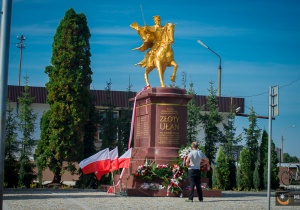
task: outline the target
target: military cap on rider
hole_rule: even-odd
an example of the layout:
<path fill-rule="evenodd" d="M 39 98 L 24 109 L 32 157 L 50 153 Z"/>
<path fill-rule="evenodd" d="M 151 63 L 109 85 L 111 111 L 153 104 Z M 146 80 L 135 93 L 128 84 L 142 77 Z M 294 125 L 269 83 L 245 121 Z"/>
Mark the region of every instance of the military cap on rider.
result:
<path fill-rule="evenodd" d="M 153 17 L 155 21 L 157 19 L 160 20 L 160 16 L 158 15 L 154 16 Z"/>

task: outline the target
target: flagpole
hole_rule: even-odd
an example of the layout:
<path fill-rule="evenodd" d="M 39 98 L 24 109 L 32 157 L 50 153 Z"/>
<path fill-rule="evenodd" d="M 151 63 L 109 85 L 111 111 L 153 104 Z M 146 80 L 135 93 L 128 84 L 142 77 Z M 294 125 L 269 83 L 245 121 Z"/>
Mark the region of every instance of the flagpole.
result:
<path fill-rule="evenodd" d="M 116 193 L 115 189 L 115 185 L 114 181 L 113 170 L 111 173 L 113 187 L 114 193 Z"/>
<path fill-rule="evenodd" d="M 129 167 L 128 170 L 128 175 L 126 179 L 126 183 L 125 192 L 127 196 L 127 187 L 129 176 L 130 178 Z"/>

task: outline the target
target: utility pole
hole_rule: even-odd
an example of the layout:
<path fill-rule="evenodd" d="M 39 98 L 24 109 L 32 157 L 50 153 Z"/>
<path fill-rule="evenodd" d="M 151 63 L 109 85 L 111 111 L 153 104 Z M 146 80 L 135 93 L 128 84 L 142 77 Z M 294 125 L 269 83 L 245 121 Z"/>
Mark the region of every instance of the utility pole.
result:
<path fill-rule="evenodd" d="M 278 85 L 269 87 L 269 123 L 268 128 L 269 126 L 268 145 L 268 170 L 267 189 L 267 209 L 270 210 L 270 200 L 271 176 L 271 151 L 272 131 L 272 118 L 279 115 L 279 96 Z"/>
<path fill-rule="evenodd" d="M 0 123 L 0 180 L 0 209 L 3 209 L 3 191 L 4 175 L 5 143 L 5 133 L 6 131 L 5 127 L 6 121 L 7 99 L 7 88 L 8 78 L 9 56 L 9 49 L 11 26 L 12 1 L 13 0 L 2 0 L 1 18 L 0 41 Z"/>
<path fill-rule="evenodd" d="M 17 39 L 21 41 L 16 45 L 18 49 L 19 47 L 20 49 L 20 60 L 19 67 L 18 82 L 18 86 L 20 86 L 21 71 L 22 67 L 22 52 L 24 47 L 25 49 L 25 43 L 24 45 L 25 38 L 22 34 L 21 37 L 18 37 L 17 35 Z"/>

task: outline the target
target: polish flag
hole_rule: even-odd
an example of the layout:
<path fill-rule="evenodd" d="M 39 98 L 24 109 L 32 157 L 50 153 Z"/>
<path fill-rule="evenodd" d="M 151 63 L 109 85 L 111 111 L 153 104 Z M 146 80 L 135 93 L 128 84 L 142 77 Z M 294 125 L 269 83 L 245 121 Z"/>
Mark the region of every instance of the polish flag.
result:
<path fill-rule="evenodd" d="M 98 171 L 102 171 L 109 170 L 110 168 L 110 163 L 109 150 L 108 148 L 100 151 L 94 155 L 81 161 L 79 164 L 79 165 L 82 170 L 83 174 L 85 174 L 94 173 Z"/>
<path fill-rule="evenodd" d="M 102 176 L 108 173 L 116 170 L 119 169 L 118 158 L 118 147 L 117 147 L 109 152 L 110 160 L 110 166 L 109 170 L 107 170 L 97 171 L 95 174 L 98 180 L 100 180 Z"/>
<path fill-rule="evenodd" d="M 119 168 L 129 168 L 130 164 L 131 154 L 132 148 L 131 148 L 125 152 L 120 158 L 119 156 Z"/>
<path fill-rule="evenodd" d="M 114 171 L 119 169 L 118 152 L 118 147 L 117 147 L 109 152 L 110 160 L 110 172 Z"/>

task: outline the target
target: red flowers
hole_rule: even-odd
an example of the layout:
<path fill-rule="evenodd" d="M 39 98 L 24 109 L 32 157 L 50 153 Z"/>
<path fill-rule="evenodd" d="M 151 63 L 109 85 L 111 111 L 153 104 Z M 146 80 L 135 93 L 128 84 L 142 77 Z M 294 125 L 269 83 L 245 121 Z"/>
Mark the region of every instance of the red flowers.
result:
<path fill-rule="evenodd" d="M 208 163 L 205 165 L 201 166 L 201 170 L 204 174 L 205 173 L 210 170 L 210 164 Z M 202 161 L 201 162 L 202 164 Z"/>

